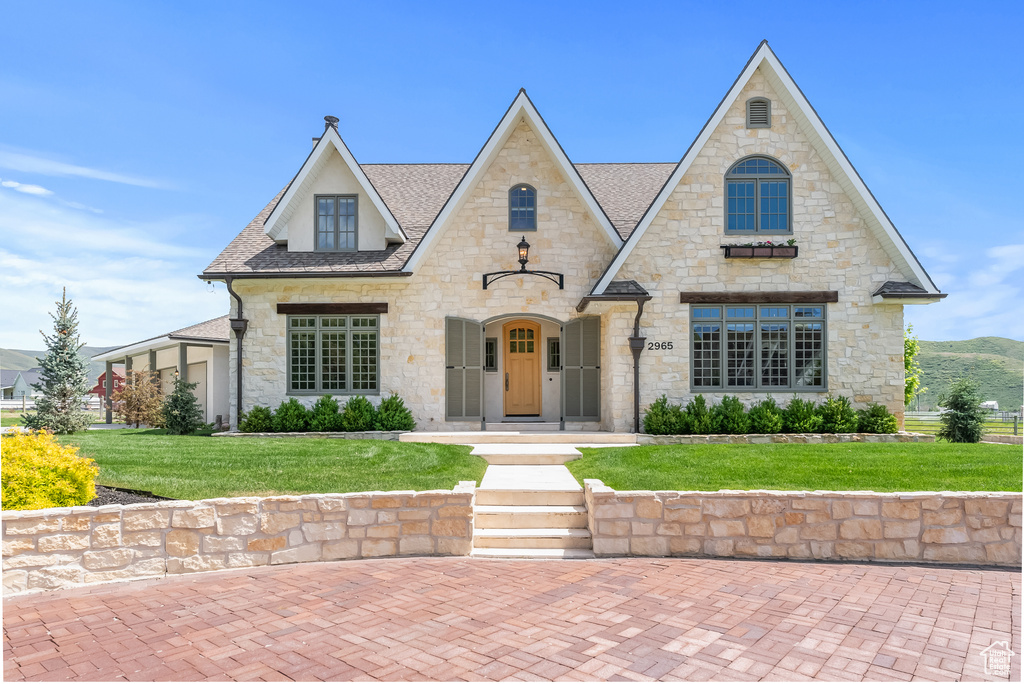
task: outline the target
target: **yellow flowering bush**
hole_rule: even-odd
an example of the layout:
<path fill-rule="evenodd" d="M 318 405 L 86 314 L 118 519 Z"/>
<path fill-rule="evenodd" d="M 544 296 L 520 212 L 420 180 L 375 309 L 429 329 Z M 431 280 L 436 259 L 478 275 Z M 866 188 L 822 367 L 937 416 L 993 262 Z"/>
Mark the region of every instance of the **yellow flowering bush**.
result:
<path fill-rule="evenodd" d="M 2 485 L 2 508 L 6 510 L 32 510 L 55 507 L 66 507 L 86 504 L 95 497 L 95 478 L 99 470 L 92 459 L 77 456 L 78 448 L 72 445 L 63 445 L 57 442 L 52 434 L 44 431 L 5 434 L 0 445 L 0 465 Z"/>

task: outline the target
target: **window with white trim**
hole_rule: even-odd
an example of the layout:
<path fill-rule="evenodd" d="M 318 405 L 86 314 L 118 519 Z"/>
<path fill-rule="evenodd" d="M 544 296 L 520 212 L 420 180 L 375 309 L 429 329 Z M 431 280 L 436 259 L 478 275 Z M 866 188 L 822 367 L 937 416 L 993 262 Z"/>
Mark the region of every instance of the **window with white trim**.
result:
<path fill-rule="evenodd" d="M 697 391 L 706 389 L 755 391 L 794 390 L 824 391 L 826 387 L 826 307 L 822 304 L 737 304 L 705 305 L 693 304 L 690 309 L 691 353 L 691 388 Z"/>
<path fill-rule="evenodd" d="M 347 315 L 326 315 L 320 316 L 294 315 L 287 318 L 287 339 L 288 394 L 379 394 L 379 320 L 377 316 Z"/>

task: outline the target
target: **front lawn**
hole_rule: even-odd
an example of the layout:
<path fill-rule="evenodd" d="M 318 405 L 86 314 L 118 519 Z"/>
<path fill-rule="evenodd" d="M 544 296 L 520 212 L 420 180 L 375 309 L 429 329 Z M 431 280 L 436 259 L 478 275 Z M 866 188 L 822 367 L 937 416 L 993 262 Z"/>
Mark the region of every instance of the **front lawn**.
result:
<path fill-rule="evenodd" d="M 582 449 L 583 457 L 566 465 L 578 481 L 595 477 L 616 490 L 685 490 L 716 491 L 720 489 L 827 490 L 920 491 L 1022 491 L 1022 450 L 1020 446 L 985 444 L 956 444 L 944 443 L 882 443 L 646 446 L 618 448 Z"/>
<path fill-rule="evenodd" d="M 471 447 L 452 445 L 404 443 L 388 441 L 302 438 L 241 438 L 198 436 L 169 436 L 162 430 L 122 429 L 86 431 L 59 438 L 62 442 L 80 445 L 80 454 L 94 459 L 100 468 L 97 484 L 150 491 L 161 496 L 191 500 L 231 496 L 409 490 L 450 489 L 461 480 L 475 480 L 479 483 L 487 464 L 483 459 L 470 455 Z"/>

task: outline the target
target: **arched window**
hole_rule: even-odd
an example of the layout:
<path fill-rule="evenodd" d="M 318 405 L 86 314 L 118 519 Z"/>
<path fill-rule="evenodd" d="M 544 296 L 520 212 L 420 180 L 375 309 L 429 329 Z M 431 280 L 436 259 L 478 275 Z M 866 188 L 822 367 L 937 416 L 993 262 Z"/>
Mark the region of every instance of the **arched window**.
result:
<path fill-rule="evenodd" d="M 536 192 L 534 188 L 525 184 L 518 184 L 509 189 L 509 231 L 513 232 L 530 231 L 536 231 L 537 227 L 536 210 Z"/>
<path fill-rule="evenodd" d="M 748 157 L 734 164 L 725 175 L 726 193 L 726 233 L 741 234 L 764 233 L 791 233 L 791 201 L 790 174 L 780 163 L 768 157 Z"/>

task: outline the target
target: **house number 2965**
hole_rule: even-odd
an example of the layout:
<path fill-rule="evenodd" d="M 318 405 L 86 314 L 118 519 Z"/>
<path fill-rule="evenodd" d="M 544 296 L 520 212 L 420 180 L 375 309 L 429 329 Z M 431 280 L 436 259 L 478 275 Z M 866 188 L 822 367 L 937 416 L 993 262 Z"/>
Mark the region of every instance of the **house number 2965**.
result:
<path fill-rule="evenodd" d="M 673 349 L 673 342 L 669 341 L 670 342 L 648 342 L 648 350 L 669 350 Z"/>

